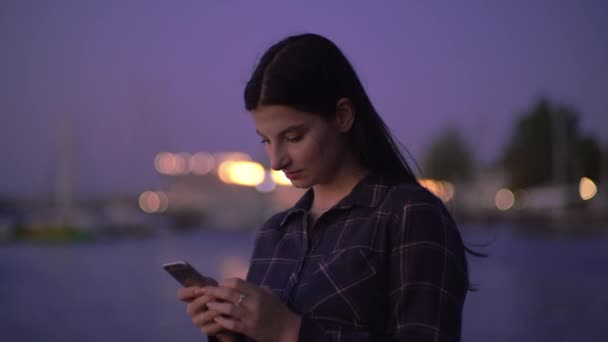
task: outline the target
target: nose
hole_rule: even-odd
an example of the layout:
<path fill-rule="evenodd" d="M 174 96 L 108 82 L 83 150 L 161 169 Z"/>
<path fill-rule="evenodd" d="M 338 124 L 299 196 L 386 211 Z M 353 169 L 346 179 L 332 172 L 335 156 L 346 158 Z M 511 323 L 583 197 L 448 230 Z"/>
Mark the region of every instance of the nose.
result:
<path fill-rule="evenodd" d="M 274 145 L 275 146 L 270 145 L 267 149 L 267 153 L 270 161 L 270 167 L 274 170 L 279 171 L 287 167 L 289 163 L 289 157 L 287 151 L 282 147 L 278 144 Z"/>

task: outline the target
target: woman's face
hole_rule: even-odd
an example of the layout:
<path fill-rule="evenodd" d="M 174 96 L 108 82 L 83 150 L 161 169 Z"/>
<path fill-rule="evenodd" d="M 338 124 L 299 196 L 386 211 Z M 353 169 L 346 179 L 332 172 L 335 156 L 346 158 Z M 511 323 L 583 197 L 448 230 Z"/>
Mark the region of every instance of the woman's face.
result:
<path fill-rule="evenodd" d="M 257 132 L 261 138 L 270 161 L 272 170 L 282 170 L 296 188 L 308 188 L 317 184 L 325 184 L 332 181 L 333 177 L 340 166 L 340 162 L 344 151 L 344 142 L 339 130 L 333 122 L 315 114 L 299 111 L 290 107 L 279 105 L 263 105 L 252 111 L 252 115 Z"/>

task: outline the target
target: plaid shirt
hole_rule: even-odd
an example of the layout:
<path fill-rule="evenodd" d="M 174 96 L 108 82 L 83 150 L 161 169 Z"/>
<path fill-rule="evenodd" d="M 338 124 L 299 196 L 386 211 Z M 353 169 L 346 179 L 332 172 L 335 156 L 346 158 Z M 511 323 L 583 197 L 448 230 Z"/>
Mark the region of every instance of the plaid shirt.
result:
<path fill-rule="evenodd" d="M 247 280 L 255 284 L 268 286 L 294 311 L 301 315 L 300 341 L 460 341 L 462 312 L 467 287 L 467 269 L 462 240 L 455 224 L 441 201 L 418 184 L 387 185 L 381 178 L 370 175 L 356 185 L 352 192 L 319 218 L 311 228 L 307 212 L 311 206 L 314 195 L 311 189 L 290 209 L 271 217 L 258 233 L 256 240 Z"/>

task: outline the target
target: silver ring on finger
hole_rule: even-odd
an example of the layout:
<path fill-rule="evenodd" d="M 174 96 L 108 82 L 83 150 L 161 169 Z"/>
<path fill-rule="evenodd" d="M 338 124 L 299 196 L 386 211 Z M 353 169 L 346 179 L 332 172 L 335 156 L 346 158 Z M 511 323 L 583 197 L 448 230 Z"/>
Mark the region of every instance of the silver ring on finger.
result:
<path fill-rule="evenodd" d="M 239 308 L 242 302 L 246 297 L 246 295 L 241 293 L 240 295 L 239 293 L 239 298 L 236 304 L 234 305 L 238 308 Z"/>

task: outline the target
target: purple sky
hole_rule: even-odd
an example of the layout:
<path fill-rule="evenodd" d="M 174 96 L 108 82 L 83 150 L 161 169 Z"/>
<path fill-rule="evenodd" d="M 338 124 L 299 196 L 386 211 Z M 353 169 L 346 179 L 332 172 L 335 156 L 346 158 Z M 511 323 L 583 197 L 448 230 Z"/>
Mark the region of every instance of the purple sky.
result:
<path fill-rule="evenodd" d="M 249 116 L 243 108 L 242 91 L 259 55 L 271 44 L 286 35 L 311 31 L 331 37 L 352 61 L 379 112 L 419 162 L 427 145 L 439 128 L 454 121 L 471 140 L 477 158 L 486 161 L 494 159 L 509 136 L 515 117 L 542 94 L 576 107 L 582 114 L 581 128 L 607 144 L 608 114 L 608 3 L 604 1 L 503 1 L 490 5 L 487 1 L 467 2 L 440 1 L 425 6 L 404 1 L 354 5 L 352 1 L 315 1 L 297 5 L 283 1 L 244 1 L 240 3 L 213 1 L 2 1 L 0 8 L 0 194 L 49 193 L 53 190 L 62 126 L 72 126 L 75 186 L 78 193 L 138 192 L 161 184 L 153 168 L 153 158 L 158 151 L 204 151 L 243 150 L 260 157 L 263 153 Z"/>

